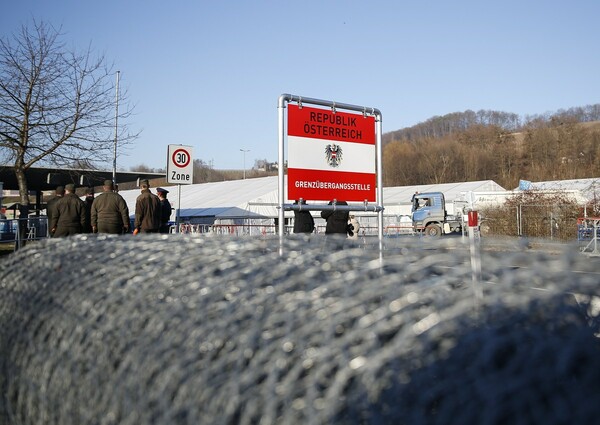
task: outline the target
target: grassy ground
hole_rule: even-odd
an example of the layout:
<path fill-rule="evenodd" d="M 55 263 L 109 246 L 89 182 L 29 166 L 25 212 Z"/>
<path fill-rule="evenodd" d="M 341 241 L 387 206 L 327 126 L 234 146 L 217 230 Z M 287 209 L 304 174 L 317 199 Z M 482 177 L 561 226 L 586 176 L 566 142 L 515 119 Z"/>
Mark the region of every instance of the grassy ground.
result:
<path fill-rule="evenodd" d="M 0 256 L 2 256 L 10 254 L 14 252 L 14 242 L 8 242 L 6 243 L 0 243 Z"/>

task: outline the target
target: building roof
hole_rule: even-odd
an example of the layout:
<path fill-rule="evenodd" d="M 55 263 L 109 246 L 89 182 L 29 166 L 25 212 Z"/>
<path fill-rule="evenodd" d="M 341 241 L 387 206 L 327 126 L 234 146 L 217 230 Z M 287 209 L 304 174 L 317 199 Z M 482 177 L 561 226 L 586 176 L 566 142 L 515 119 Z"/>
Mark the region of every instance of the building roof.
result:
<path fill-rule="evenodd" d="M 52 168 L 48 167 L 31 167 L 26 172 L 28 187 L 29 191 L 44 191 L 53 190 L 59 185 L 65 185 L 71 183 L 77 186 L 101 186 L 106 179 L 112 179 L 112 171 L 107 171 L 83 169 Z M 131 172 L 117 171 L 116 178 L 118 183 L 130 182 L 134 182 L 138 179 L 151 179 L 165 177 L 165 173 L 153 173 Z M 8 166 L 0 166 L 0 182 L 3 182 L 3 190 L 19 190 L 18 183 L 14 171 L 14 167 Z"/>

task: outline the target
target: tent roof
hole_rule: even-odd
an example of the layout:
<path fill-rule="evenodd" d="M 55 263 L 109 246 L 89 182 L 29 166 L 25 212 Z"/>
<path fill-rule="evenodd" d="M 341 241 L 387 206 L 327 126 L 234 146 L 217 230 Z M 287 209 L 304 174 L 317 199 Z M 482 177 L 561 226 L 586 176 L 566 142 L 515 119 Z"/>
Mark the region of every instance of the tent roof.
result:
<path fill-rule="evenodd" d="M 482 181 L 425 185 L 403 186 L 384 188 L 384 206 L 389 205 L 410 204 L 413 195 L 417 192 L 421 193 L 430 192 L 442 192 L 447 202 L 451 202 L 460 196 L 462 193 L 471 191 L 474 192 L 505 191 L 505 189 L 490 179 Z"/>
<path fill-rule="evenodd" d="M 230 219 L 243 218 L 267 218 L 267 217 L 236 207 L 223 207 L 221 208 L 182 208 L 180 215 L 183 217 L 205 217 L 226 218 Z"/>
<path fill-rule="evenodd" d="M 181 188 L 181 217 L 214 217 L 219 219 L 277 217 L 278 213 L 278 175 L 260 178 L 167 187 L 169 191 L 168 198 L 175 209 L 177 205 L 179 188 Z M 384 187 L 384 206 L 409 204 L 413 195 L 416 191 L 420 192 L 439 191 L 443 192 L 447 200 L 451 201 L 458 197 L 462 192 L 473 191 L 505 191 L 502 187 L 490 180 L 484 181 L 396 187 Z M 134 214 L 136 197 L 141 193 L 138 189 L 119 192 L 125 199 L 130 210 L 130 214 Z M 285 203 L 292 203 L 287 198 Z M 286 212 L 288 216 L 293 212 Z"/>
<path fill-rule="evenodd" d="M 564 180 L 537 182 L 532 182 L 528 188 L 532 190 L 579 190 L 583 196 L 588 200 L 600 197 L 600 177 L 596 178 Z"/>
<path fill-rule="evenodd" d="M 178 206 L 179 189 L 181 188 L 181 196 L 180 201 L 182 217 L 213 217 L 221 219 L 248 218 L 259 218 L 264 216 L 257 212 L 248 209 L 248 203 L 252 201 L 262 203 L 262 198 L 272 192 L 277 193 L 278 187 L 278 176 L 270 176 L 270 177 L 195 184 L 189 185 L 165 186 L 170 192 L 167 196 L 174 208 Z M 119 191 L 127 203 L 132 216 L 135 211 L 135 202 L 140 193 L 139 189 Z M 151 188 L 151 192 L 155 193 L 155 188 Z"/>

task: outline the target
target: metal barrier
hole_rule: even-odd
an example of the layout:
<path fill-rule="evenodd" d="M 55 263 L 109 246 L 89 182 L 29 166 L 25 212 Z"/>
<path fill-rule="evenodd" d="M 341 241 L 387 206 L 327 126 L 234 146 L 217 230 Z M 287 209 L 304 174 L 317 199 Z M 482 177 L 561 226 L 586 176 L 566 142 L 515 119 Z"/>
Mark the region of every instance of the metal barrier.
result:
<path fill-rule="evenodd" d="M 266 236 L 276 234 L 277 226 L 273 224 L 270 225 L 264 224 L 200 224 L 180 223 L 179 227 L 173 226 L 171 229 L 171 233 L 176 233 L 176 229 L 181 234 L 205 234 L 210 233 L 222 235 L 239 236 Z M 286 226 L 286 232 L 290 233 L 292 228 L 291 226 Z"/>
<path fill-rule="evenodd" d="M 389 225 L 384 228 L 384 235 L 388 237 L 393 237 L 403 235 L 414 235 L 414 229 L 411 222 L 407 224 L 399 225 Z"/>
<path fill-rule="evenodd" d="M 20 249 L 24 241 L 44 239 L 48 237 L 48 222 L 46 216 L 39 216 L 20 219 L 0 219 L 0 243 L 14 243 L 14 250 Z M 19 231 L 23 227 L 25 231 Z"/>
<path fill-rule="evenodd" d="M 591 218 L 582 218 L 578 219 L 577 229 L 578 241 L 590 241 L 580 250 L 584 253 L 586 253 L 592 256 L 600 256 L 600 249 L 599 245 L 600 235 L 600 218 L 596 217 Z"/>

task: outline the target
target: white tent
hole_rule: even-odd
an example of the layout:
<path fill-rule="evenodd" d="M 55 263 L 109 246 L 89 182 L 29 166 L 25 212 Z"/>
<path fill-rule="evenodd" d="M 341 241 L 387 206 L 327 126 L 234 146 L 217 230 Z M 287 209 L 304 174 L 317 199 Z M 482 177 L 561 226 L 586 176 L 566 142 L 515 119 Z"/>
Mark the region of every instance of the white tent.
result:
<path fill-rule="evenodd" d="M 207 216 L 221 218 L 230 218 L 259 217 L 274 218 L 278 216 L 278 176 L 269 177 L 175 186 L 168 186 L 169 192 L 168 197 L 175 209 L 177 207 L 179 187 L 181 189 L 181 217 L 196 217 Z M 444 193 L 447 203 L 450 204 L 467 192 L 473 192 L 506 191 L 501 186 L 490 180 L 485 181 L 392 187 L 383 188 L 385 214 L 409 214 L 412 195 L 416 192 L 429 192 L 438 191 Z M 135 209 L 135 201 L 140 192 L 136 189 L 120 192 L 128 204 L 131 214 Z M 292 212 L 286 212 L 287 217 L 293 216 Z M 287 199 L 286 203 L 293 202 Z"/>
<path fill-rule="evenodd" d="M 269 218 L 278 216 L 270 210 L 259 209 L 253 210 L 249 207 L 253 202 L 261 204 L 264 197 L 275 204 L 272 208 L 276 211 L 278 182 L 276 176 L 271 177 L 196 184 L 188 185 L 164 186 L 169 191 L 168 198 L 174 209 L 181 205 L 180 217 L 188 221 L 201 222 L 200 218 L 223 220 L 234 220 L 252 218 Z M 140 193 L 139 189 L 119 192 L 127 203 L 130 211 L 130 215 L 134 215 L 136 198 Z M 275 193 L 275 200 L 272 202 L 272 193 Z M 155 188 L 150 188 L 154 194 Z M 181 190 L 181 196 L 179 199 L 179 190 Z M 175 218 L 174 212 L 171 219 Z"/>
<path fill-rule="evenodd" d="M 178 205 L 179 189 L 181 189 L 180 216 L 183 222 L 206 225 L 219 224 L 246 224 L 250 221 L 257 225 L 273 225 L 278 215 L 278 175 L 269 177 L 166 187 L 169 191 L 168 198 L 175 209 Z M 490 180 L 485 181 L 396 187 L 384 187 L 384 221 L 394 223 L 402 221 L 402 216 L 410 215 L 410 204 L 412 196 L 415 192 L 439 191 L 444 193 L 451 214 L 454 200 L 469 191 L 505 191 L 502 187 Z M 136 198 L 140 193 L 139 189 L 120 192 L 128 204 L 130 215 L 134 215 Z M 377 214 L 372 212 L 358 212 L 354 213 L 360 218 L 364 225 L 376 228 Z M 325 225 L 320 216 L 319 211 L 311 211 L 318 227 Z M 285 211 L 285 219 L 293 217 L 293 212 Z M 175 212 L 170 219 L 175 220 Z M 285 203 L 292 203 L 287 198 Z"/>
<path fill-rule="evenodd" d="M 577 179 L 537 182 L 528 182 L 527 188 L 530 190 L 549 191 L 577 191 L 578 193 L 576 197 L 579 202 L 588 202 L 600 199 L 600 177 L 599 178 Z"/>
<path fill-rule="evenodd" d="M 384 215 L 409 215 L 411 211 L 411 200 L 413 195 L 417 192 L 421 193 L 430 192 L 443 192 L 446 201 L 448 213 L 450 214 L 454 213 L 453 202 L 463 198 L 467 192 L 501 192 L 506 190 L 492 180 L 483 181 L 452 183 L 392 187 L 384 188 Z"/>

